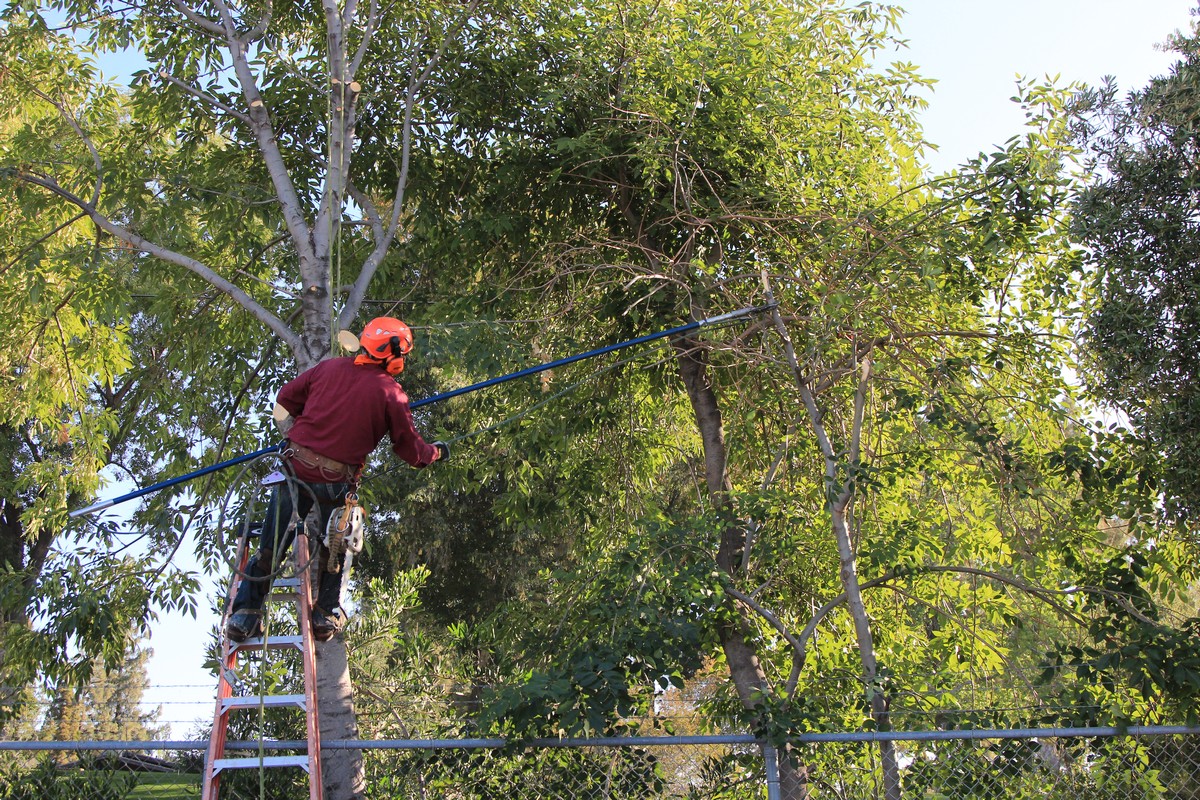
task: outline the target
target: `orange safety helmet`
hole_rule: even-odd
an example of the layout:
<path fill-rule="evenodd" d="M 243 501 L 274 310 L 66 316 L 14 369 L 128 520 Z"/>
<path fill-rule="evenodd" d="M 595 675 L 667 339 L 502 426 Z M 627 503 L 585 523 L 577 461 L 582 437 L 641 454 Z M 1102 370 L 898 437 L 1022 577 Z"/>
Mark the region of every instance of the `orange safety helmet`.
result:
<path fill-rule="evenodd" d="M 413 337 L 410 329 L 403 321 L 389 317 L 380 317 L 372 320 L 366 325 L 359 339 L 363 351 L 355 359 L 355 364 L 383 363 L 389 374 L 395 376 L 404 370 L 404 356 L 413 349 Z"/>

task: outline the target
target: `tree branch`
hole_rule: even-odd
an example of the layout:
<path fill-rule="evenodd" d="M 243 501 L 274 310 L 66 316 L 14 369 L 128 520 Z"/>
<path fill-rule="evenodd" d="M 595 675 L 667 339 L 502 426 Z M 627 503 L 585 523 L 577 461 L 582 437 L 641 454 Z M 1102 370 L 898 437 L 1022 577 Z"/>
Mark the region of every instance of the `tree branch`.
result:
<path fill-rule="evenodd" d="M 42 236 L 25 248 L 12 259 L 2 266 L 0 266 L 0 276 L 2 276 L 11 268 L 16 265 L 22 256 L 29 250 L 47 241 L 63 230 L 86 217 L 87 213 L 81 212 L 65 222 L 57 226 L 49 232 Z"/>
<path fill-rule="evenodd" d="M 245 123 L 252 126 L 251 118 L 245 113 L 231 107 L 214 97 L 193 87 L 189 84 L 172 76 L 164 70 L 160 69 L 158 73 L 161 78 L 171 84 L 180 88 L 187 93 Z"/>
<path fill-rule="evenodd" d="M 840 362 L 841 366 L 835 366 L 825 372 L 814 383 L 813 394 L 821 394 L 839 378 L 853 371 L 851 364 L 860 359 L 864 353 L 889 344 L 924 338 L 948 338 L 979 339 L 998 338 L 999 334 L 980 331 L 964 330 L 946 330 L 942 331 L 928 330 L 906 332 L 894 331 L 888 334 L 872 338 L 860 344 L 856 343 L 854 350 Z"/>
<path fill-rule="evenodd" d="M 771 312 L 775 327 L 783 343 L 786 358 L 792 372 L 803 402 L 808 412 L 818 444 L 826 463 L 826 475 L 831 487 L 836 478 L 836 453 L 828 437 L 822 421 L 822 415 L 816 404 L 814 395 L 809 382 L 801 370 L 794 346 L 775 301 L 766 268 L 761 271 L 761 278 L 767 300 L 771 307 Z"/>
<path fill-rule="evenodd" d="M 924 607 L 947 620 L 970 638 L 993 652 L 1004 662 L 1007 667 L 1012 667 L 1011 661 L 1001 649 L 988 641 L 971 629 L 961 620 L 954 615 L 931 603 L 908 592 L 893 586 L 890 590 L 914 603 Z M 1014 670 L 1013 671 L 1029 691 L 1031 695 L 1037 696 L 1036 690 L 1030 681 L 1021 673 Z"/>
<path fill-rule="evenodd" d="M 370 0 L 368 18 L 363 31 L 363 37 L 350 64 L 349 71 L 352 76 L 357 74 L 371 41 L 377 29 L 379 16 L 379 7 L 378 0 Z"/>
<path fill-rule="evenodd" d="M 847 477 L 846 483 L 839 495 L 838 502 L 844 506 L 848 504 L 853 494 L 861 451 L 861 439 L 865 407 L 866 395 L 871 373 L 871 359 L 869 353 L 862 357 L 859 380 L 855 392 L 852 426 L 849 447 L 849 468 L 851 472 Z"/>
<path fill-rule="evenodd" d="M 59 185 L 53 178 L 41 176 L 22 170 L 16 170 L 14 176 L 28 183 L 42 187 L 80 209 L 100 228 L 133 248 L 185 268 L 199 276 L 221 291 L 225 292 L 241 306 L 274 332 L 289 346 L 299 346 L 300 338 L 277 317 L 247 294 L 244 290 L 229 281 L 202 262 L 149 241 L 110 220 L 93 206 Z"/>
<path fill-rule="evenodd" d="M 344 0 L 344 6 L 341 11 L 340 18 L 340 23 L 342 31 L 347 31 L 353 26 L 358 6 L 358 0 Z"/>
<path fill-rule="evenodd" d="M 203 16 L 189 7 L 180 0 L 172 0 L 173 6 L 190 21 L 198 27 L 210 33 L 223 38 L 227 35 L 226 29 L 219 23 L 209 19 Z"/>
<path fill-rule="evenodd" d="M 347 182 L 347 193 L 364 212 L 376 242 L 382 240 L 385 235 L 382 219 L 375 204 L 366 193 L 359 189 L 351 180 Z"/>
<path fill-rule="evenodd" d="M 273 16 L 273 4 L 272 0 L 267 0 L 265 8 L 262 15 L 259 20 L 246 34 L 245 41 L 250 42 L 259 40 L 264 36 L 269 26 Z"/>
<path fill-rule="evenodd" d="M 794 420 L 789 423 L 783 445 L 779 447 L 767 471 L 760 482 L 760 491 L 765 492 L 773 482 L 776 474 L 787 453 L 789 441 L 796 431 L 796 424 Z M 756 541 L 758 531 L 760 527 L 756 520 L 748 519 L 746 526 L 746 541 L 743 551 L 741 567 L 744 572 L 750 570 L 752 549 Z"/>
<path fill-rule="evenodd" d="M 724 586 L 724 591 L 753 610 L 769 623 L 791 646 L 793 650 L 793 672 L 798 674 L 797 662 L 802 666 L 806 656 L 806 650 L 804 642 L 789 632 L 784 624 L 772 613 L 748 595 L 730 586 Z"/>
<path fill-rule="evenodd" d="M 90 154 L 96 170 L 96 181 L 93 191 L 91 202 L 94 205 L 98 203 L 101 193 L 103 182 L 103 166 L 98 150 L 76 119 L 67 110 L 61 103 L 53 99 L 39 89 L 26 84 L 28 91 L 54 107 L 72 128 L 86 147 Z"/>
<path fill-rule="evenodd" d="M 246 42 L 236 37 L 236 26 L 230 9 L 225 0 L 213 0 L 222 18 L 224 34 L 237 79 L 249 108 L 250 124 L 278 199 L 288 231 L 299 256 L 303 283 L 309 286 L 317 275 L 311 274 L 315 258 L 310 231 L 297 193 L 288 172 L 269 116 L 247 57 Z"/>
<path fill-rule="evenodd" d="M 328 160 L 327 177 L 320 206 L 313 228 L 316 253 L 321 256 L 331 252 L 349 190 L 351 161 L 357 124 L 357 104 L 361 88 L 354 78 L 358 66 L 375 32 L 378 5 L 373 0 L 371 13 L 355 58 L 348 61 L 349 33 L 352 29 L 358 6 L 358 0 L 349 0 L 341 11 L 334 0 L 323 0 L 322 4 L 326 20 L 327 63 L 330 78 L 329 87 L 332 115 L 329 121 Z"/>
<path fill-rule="evenodd" d="M 369 285 L 395 237 L 402 211 L 410 163 L 413 111 L 417 95 L 444 54 L 451 40 L 456 37 L 478 5 L 479 0 L 471 0 L 458 23 L 444 36 L 437 50 L 426 63 L 422 72 L 418 75 L 414 66 L 406 93 L 404 118 L 402 128 L 401 165 L 388 226 L 382 238 L 376 241 L 375 247 L 365 261 L 337 321 L 339 328 L 346 328 L 354 318 L 365 296 Z"/>
<path fill-rule="evenodd" d="M 53 315 L 53 319 L 58 335 L 63 354 L 69 384 L 71 388 L 74 405 L 77 409 L 82 407 L 80 392 L 74 376 L 75 369 L 72 365 L 69 347 L 57 312 L 63 308 L 73 294 L 73 289 L 67 296 Z"/>
<path fill-rule="evenodd" d="M 1012 587 L 1049 606 L 1064 617 L 1079 626 L 1086 626 L 1087 622 L 1075 612 L 1054 599 L 1053 595 L 1093 594 L 1114 599 L 1134 617 L 1147 624 L 1157 627 L 1163 627 L 1160 623 L 1142 614 L 1120 593 L 1096 587 L 1080 587 L 1058 590 L 1037 586 L 997 572 L 970 567 L 943 565 L 928 565 L 899 573 L 889 573 L 860 584 L 858 589 L 863 590 L 886 585 L 900 578 L 916 575 L 946 573 L 974 575 Z M 785 688 L 785 696 L 790 699 L 796 691 L 799 675 L 806 659 L 807 643 L 826 616 L 847 600 L 847 593 L 843 592 L 824 604 L 813 616 L 799 635 L 788 640 L 799 653 L 799 658 L 793 658 L 793 667 Z"/>

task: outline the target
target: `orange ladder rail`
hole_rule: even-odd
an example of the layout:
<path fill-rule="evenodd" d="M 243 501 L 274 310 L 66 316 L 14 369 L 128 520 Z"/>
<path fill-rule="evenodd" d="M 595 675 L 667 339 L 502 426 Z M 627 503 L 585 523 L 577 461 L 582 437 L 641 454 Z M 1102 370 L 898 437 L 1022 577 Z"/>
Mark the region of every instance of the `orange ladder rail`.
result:
<path fill-rule="evenodd" d="M 309 539 L 305 532 L 298 531 L 293 547 L 296 576 L 274 581 L 274 588 L 294 590 L 268 594 L 268 601 L 293 600 L 297 605 L 299 636 L 253 637 L 239 643 L 229 641 L 224 629 L 233 603 L 229 603 L 220 630 L 221 654 L 214 718 L 204 769 L 202 800 L 218 800 L 221 772 L 232 769 L 266 769 L 297 767 L 304 769 L 309 776 L 310 800 L 321 800 L 320 734 L 316 693 L 316 661 L 311 619 L 312 585 L 309 567 Z M 306 714 L 307 753 L 303 755 L 259 756 L 244 758 L 225 758 L 230 713 L 242 709 L 256 709 L 264 707 L 297 707 Z M 234 693 L 239 689 L 236 670 L 240 654 L 245 652 L 286 650 L 299 650 L 303 666 L 304 694 L 271 695 Z M 235 595 L 249 560 L 248 530 L 239 543 L 238 565 L 231 586 L 230 598 Z"/>

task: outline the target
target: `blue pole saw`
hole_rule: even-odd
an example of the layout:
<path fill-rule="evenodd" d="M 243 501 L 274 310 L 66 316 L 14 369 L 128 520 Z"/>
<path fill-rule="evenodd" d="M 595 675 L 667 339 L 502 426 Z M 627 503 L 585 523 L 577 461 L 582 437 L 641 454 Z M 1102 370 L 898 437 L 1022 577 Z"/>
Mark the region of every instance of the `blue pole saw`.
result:
<path fill-rule="evenodd" d="M 763 311 L 772 306 L 767 305 L 747 308 L 708 318 L 665 330 L 531 367 L 412 402 L 409 407 L 414 409 L 532 375 L 648 342 L 731 321 Z M 239 465 L 281 450 L 283 443 L 278 443 L 269 447 L 231 459 L 97 503 L 68 513 L 70 518 L 79 518 L 152 493 L 188 482 L 215 472 Z M 352 337 L 352 333 L 342 332 Z M 353 346 L 357 347 L 356 337 Z"/>

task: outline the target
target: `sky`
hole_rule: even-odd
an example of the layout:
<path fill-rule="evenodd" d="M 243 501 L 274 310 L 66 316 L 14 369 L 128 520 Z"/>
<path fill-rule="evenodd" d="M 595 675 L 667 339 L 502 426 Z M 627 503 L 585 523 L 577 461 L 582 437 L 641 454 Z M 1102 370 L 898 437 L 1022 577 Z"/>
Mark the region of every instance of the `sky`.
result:
<path fill-rule="evenodd" d="M 1021 132 L 1024 114 L 1010 99 L 1015 93 L 1017 75 L 1039 79 L 1049 76 L 1064 86 L 1077 80 L 1096 86 L 1112 75 L 1123 92 L 1144 86 L 1151 77 L 1167 73 L 1177 57 L 1158 48 L 1172 32 L 1189 30 L 1196 0 L 1006 0 L 1002 2 L 975 0 L 893 0 L 905 10 L 900 36 L 910 44 L 899 57 L 917 65 L 920 74 L 937 82 L 925 96 L 930 105 L 921 115 L 926 138 L 941 148 L 926 159 L 936 173 L 951 168 Z"/>
<path fill-rule="evenodd" d="M 909 44 L 899 57 L 918 65 L 920 74 L 937 82 L 925 95 L 930 106 L 920 115 L 927 139 L 941 148 L 926 159 L 935 173 L 950 169 L 984 150 L 989 150 L 1022 131 L 1024 115 L 1012 100 L 1018 75 L 1030 78 L 1056 77 L 1061 86 L 1078 80 L 1095 85 L 1111 74 L 1123 91 L 1140 88 L 1153 76 L 1166 73 L 1176 57 L 1158 48 L 1173 31 L 1189 29 L 1196 0 L 1008 0 L 1004 3 L 975 0 L 896 0 L 907 12 L 901 22 L 901 35 Z M 189 720 L 211 716 L 215 682 L 202 667 L 203 651 L 213 622 L 207 600 L 201 600 L 199 621 L 168 616 L 157 624 L 149 645 L 155 650 L 149 669 L 152 687 L 145 697 L 149 704 L 165 703 L 163 719 L 173 721 L 172 738 L 182 738 L 193 731 Z M 121 72 L 121 66 L 114 65 L 105 72 Z"/>

